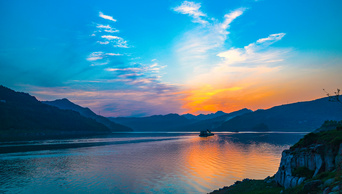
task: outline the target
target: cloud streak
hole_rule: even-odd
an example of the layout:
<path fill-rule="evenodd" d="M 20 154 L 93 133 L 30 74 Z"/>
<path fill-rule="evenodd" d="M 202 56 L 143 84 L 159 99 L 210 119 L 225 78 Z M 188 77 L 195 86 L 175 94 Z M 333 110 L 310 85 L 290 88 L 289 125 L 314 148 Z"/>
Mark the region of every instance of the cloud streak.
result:
<path fill-rule="evenodd" d="M 238 64 L 247 64 L 250 66 L 254 66 L 255 64 L 266 63 L 271 63 L 283 61 L 282 55 L 289 51 L 286 49 L 274 49 L 262 50 L 282 39 L 285 35 L 285 33 L 279 33 L 277 34 L 272 34 L 265 38 L 260 39 L 255 42 L 248 45 L 243 48 L 231 48 L 226 51 L 218 53 L 217 56 L 223 58 L 226 65 L 231 64 L 237 65 Z"/>
<path fill-rule="evenodd" d="M 99 17 L 101 17 L 101 18 L 115 22 L 118 21 L 112 17 L 113 16 L 105 15 L 101 12 L 99 12 Z"/>
<path fill-rule="evenodd" d="M 172 9 L 177 12 L 182 14 L 186 14 L 193 18 L 193 22 L 197 23 L 206 24 L 209 22 L 202 18 L 205 18 L 206 16 L 206 14 L 205 14 L 199 10 L 201 6 L 201 4 L 200 3 L 196 3 L 188 1 L 185 1 L 179 6 Z"/>

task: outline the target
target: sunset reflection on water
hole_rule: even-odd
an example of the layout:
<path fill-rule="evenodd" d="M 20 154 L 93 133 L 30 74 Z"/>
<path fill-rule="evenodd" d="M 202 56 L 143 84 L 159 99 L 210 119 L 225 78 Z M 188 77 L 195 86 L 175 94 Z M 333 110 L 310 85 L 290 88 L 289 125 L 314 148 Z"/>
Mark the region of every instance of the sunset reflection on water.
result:
<path fill-rule="evenodd" d="M 17 193 L 142 193 L 207 193 L 213 190 L 227 186 L 245 178 L 256 179 L 262 179 L 268 176 L 272 176 L 277 170 L 279 164 L 282 151 L 297 141 L 304 134 L 278 134 L 218 133 L 213 137 L 201 138 L 198 134 L 184 133 L 167 133 L 161 134 L 148 133 L 144 134 L 118 134 L 111 138 L 59 141 L 52 141 L 48 144 L 60 143 L 75 144 L 83 141 L 102 144 L 106 141 L 106 146 L 95 146 L 53 150 L 2 154 L 0 158 L 0 192 Z M 36 141 L 35 145 L 45 146 L 46 142 Z"/>
<path fill-rule="evenodd" d="M 225 186 L 221 184 L 223 183 L 227 185 L 231 184 L 238 180 L 245 178 L 261 179 L 274 174 L 277 170 L 281 156 L 281 152 L 284 148 L 284 146 L 278 146 L 265 143 L 254 143 L 246 144 L 233 142 L 228 139 L 224 140 L 220 139 L 219 135 L 205 138 L 194 138 L 189 141 L 193 142 L 189 148 L 185 151 L 183 153 L 186 160 L 185 164 L 187 165 L 190 170 L 191 176 L 195 177 L 194 181 L 199 185 L 207 187 L 211 187 L 213 185 L 220 187 Z"/>

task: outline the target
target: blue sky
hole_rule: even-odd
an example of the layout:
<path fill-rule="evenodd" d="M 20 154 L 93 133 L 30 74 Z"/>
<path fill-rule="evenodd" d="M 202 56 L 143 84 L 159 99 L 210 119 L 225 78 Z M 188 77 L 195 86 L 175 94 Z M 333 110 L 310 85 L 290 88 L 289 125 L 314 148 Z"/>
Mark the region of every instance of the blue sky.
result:
<path fill-rule="evenodd" d="M 18 90 L 28 92 L 42 100 L 51 100 L 65 97 L 83 106 L 89 107 L 98 113 L 108 116 L 141 116 L 172 113 L 207 113 L 222 110 L 228 112 L 246 107 L 254 109 L 265 108 L 281 104 L 305 100 L 310 100 L 324 96 L 323 88 L 331 92 L 342 86 L 342 79 L 340 75 L 342 68 L 342 14 L 339 10 L 342 6 L 342 2 L 337 0 L 321 1 L 282 1 L 260 0 L 225 1 L 221 0 L 201 1 L 69 1 L 25 1 L 17 0 L 9 1 L 1 0 L 0 5 L 0 39 L 0 84 Z"/>

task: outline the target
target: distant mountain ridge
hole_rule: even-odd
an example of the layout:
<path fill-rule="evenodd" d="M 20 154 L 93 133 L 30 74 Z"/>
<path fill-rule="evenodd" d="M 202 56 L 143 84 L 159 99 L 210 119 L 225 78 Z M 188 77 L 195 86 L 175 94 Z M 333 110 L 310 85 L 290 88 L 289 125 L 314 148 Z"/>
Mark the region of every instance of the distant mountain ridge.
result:
<path fill-rule="evenodd" d="M 0 139 L 15 139 L 20 138 L 24 139 L 28 137 L 33 138 L 40 136 L 41 137 L 60 136 L 90 134 L 105 134 L 110 133 L 110 129 L 104 125 L 95 121 L 95 120 L 81 116 L 79 113 L 71 110 L 62 110 L 56 107 L 41 103 L 34 97 L 26 93 L 21 92 L 17 92 L 6 87 L 0 85 Z"/>
<path fill-rule="evenodd" d="M 310 132 L 320 127 L 324 121 L 329 120 L 342 120 L 342 105 L 338 103 L 329 101 L 328 97 L 324 98 L 318 99 L 312 101 L 300 102 L 289 104 L 277 106 L 264 110 L 260 110 L 238 116 L 225 122 L 220 126 L 214 129 L 216 131 L 287 131 L 303 131 Z"/>
<path fill-rule="evenodd" d="M 52 101 L 43 101 L 41 102 L 49 105 L 54 106 L 61 109 L 68 110 L 72 110 L 77 112 L 81 114 L 82 116 L 93 119 L 109 128 L 110 130 L 114 132 L 125 131 L 132 131 L 132 129 L 123 125 L 119 124 L 116 123 L 111 121 L 107 118 L 96 114 L 88 108 L 82 107 L 72 102 L 65 98 L 61 99 L 59 99 Z"/>
<path fill-rule="evenodd" d="M 208 119 L 202 120 L 198 120 L 198 122 L 195 122 L 189 125 L 184 127 L 183 130 L 187 131 L 188 130 L 193 131 L 197 131 L 209 129 L 213 130 L 214 129 L 222 125 L 222 123 L 223 123 L 231 119 L 244 114 L 253 112 L 254 111 L 245 108 L 243 109 L 229 113 L 225 113 L 220 116 L 215 117 Z M 220 115 L 220 114 L 216 114 L 216 115 Z"/>
<path fill-rule="evenodd" d="M 189 114 L 183 115 L 174 114 L 162 115 L 157 115 L 146 117 L 119 117 L 115 118 L 113 117 L 109 118 L 110 120 L 130 127 L 136 131 L 198 131 L 207 129 L 211 129 L 219 126 L 224 122 L 239 115 L 247 113 L 252 112 L 251 110 L 247 109 L 244 109 L 230 113 L 225 113 L 221 111 L 216 113 L 205 115 L 201 115 L 200 118 L 194 119 L 187 119 L 190 118 L 197 117 Z"/>
<path fill-rule="evenodd" d="M 157 115 L 146 117 L 109 117 L 110 120 L 120 124 L 125 125 L 130 127 L 135 131 L 178 131 L 182 130 L 184 126 L 185 126 L 195 122 L 177 114 L 169 114 L 167 115 Z"/>
<path fill-rule="evenodd" d="M 192 120 L 190 119 L 197 120 L 202 120 L 211 119 L 225 115 L 229 114 L 222 111 L 218 111 L 215 113 L 206 114 L 202 114 L 196 115 L 198 116 L 189 113 L 181 115 L 182 116 L 186 118 Z"/>

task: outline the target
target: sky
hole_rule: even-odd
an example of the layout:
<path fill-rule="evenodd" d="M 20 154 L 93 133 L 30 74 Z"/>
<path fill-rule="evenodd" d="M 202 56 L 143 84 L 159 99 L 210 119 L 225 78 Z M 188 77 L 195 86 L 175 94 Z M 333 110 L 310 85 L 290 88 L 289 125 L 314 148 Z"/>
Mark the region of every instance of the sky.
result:
<path fill-rule="evenodd" d="M 245 108 L 256 110 L 301 101 L 306 101 L 320 98 L 326 95 L 323 89 L 331 93 L 342 87 L 342 11 L 342 0 L 278 0 L 226 0 L 192 1 L 164 0 L 157 1 L 145 0 L 106 1 L 42 0 L 0 0 L 0 84 L 18 91 L 27 92 L 41 100 L 51 100 L 66 98 L 82 106 L 91 108 L 95 113 L 107 116 L 144 116 L 173 113 L 205 114 L 219 111 L 230 112 Z"/>

